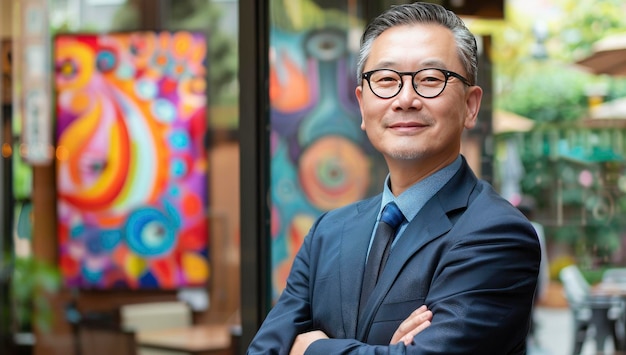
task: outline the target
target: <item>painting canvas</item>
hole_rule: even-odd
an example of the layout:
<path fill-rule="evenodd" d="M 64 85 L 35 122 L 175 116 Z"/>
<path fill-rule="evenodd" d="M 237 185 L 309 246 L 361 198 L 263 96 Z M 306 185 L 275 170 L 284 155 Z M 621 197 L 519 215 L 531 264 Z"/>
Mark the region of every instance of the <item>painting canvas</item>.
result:
<path fill-rule="evenodd" d="M 297 30 L 273 26 L 270 31 L 270 70 L 269 83 L 271 134 L 270 138 L 271 170 L 271 259 L 272 271 L 271 286 L 273 302 L 277 300 L 284 289 L 290 268 L 306 234 L 314 222 L 322 213 L 377 193 L 381 190 L 387 172 L 382 156 L 375 151 L 360 128 L 361 118 L 354 91 L 356 86 L 355 65 L 355 53 L 349 49 L 349 30 L 337 28 L 304 28 Z"/>
<path fill-rule="evenodd" d="M 72 288 L 105 289 L 172 289 L 206 284 L 210 275 L 207 184 L 208 161 L 204 143 L 207 123 L 206 66 L 207 43 L 203 34 L 192 32 L 142 32 L 58 35 L 54 39 L 54 51 L 56 107 L 56 170 L 59 259 L 65 285 Z"/>

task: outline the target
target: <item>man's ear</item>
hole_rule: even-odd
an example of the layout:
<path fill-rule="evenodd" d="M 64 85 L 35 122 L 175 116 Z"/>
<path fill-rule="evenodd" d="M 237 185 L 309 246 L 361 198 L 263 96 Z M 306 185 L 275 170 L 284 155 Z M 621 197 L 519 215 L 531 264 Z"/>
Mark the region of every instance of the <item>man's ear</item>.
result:
<path fill-rule="evenodd" d="M 482 88 L 478 86 L 470 86 L 466 94 L 466 112 L 465 123 L 464 125 L 466 129 L 472 129 L 476 124 L 477 118 L 481 103 L 483 92 Z"/>
<path fill-rule="evenodd" d="M 363 105 L 362 98 L 363 90 L 363 86 L 359 85 L 355 88 L 355 95 L 357 99 L 359 106 L 361 114 L 361 126 L 360 126 L 362 130 L 365 130 L 365 127 L 363 117 Z"/>

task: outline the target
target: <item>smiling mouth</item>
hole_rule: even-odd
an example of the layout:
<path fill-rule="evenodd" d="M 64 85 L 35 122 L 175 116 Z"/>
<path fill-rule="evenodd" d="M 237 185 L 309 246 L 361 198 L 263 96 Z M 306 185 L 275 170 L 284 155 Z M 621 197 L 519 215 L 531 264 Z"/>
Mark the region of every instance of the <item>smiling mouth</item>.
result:
<path fill-rule="evenodd" d="M 395 129 L 409 129 L 426 127 L 428 125 L 427 124 L 415 122 L 399 122 L 388 125 L 388 128 Z"/>

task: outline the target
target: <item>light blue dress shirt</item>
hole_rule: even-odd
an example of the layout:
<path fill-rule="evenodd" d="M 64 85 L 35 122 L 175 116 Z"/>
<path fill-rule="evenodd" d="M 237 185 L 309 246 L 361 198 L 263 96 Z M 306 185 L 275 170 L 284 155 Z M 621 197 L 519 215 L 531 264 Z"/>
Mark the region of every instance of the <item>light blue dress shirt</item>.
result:
<path fill-rule="evenodd" d="M 385 180 L 381 204 L 376 221 L 378 221 L 384 207 L 388 202 L 395 202 L 405 217 L 405 221 L 400 226 L 397 232 L 394 240 L 392 246 L 401 238 L 403 233 L 407 226 L 427 202 L 444 186 L 461 167 L 462 161 L 460 154 L 452 163 L 413 185 L 397 197 L 393 195 L 390 188 L 389 173 Z M 372 233 L 368 250 L 368 255 L 373 241 L 378 222 L 377 222 Z"/>

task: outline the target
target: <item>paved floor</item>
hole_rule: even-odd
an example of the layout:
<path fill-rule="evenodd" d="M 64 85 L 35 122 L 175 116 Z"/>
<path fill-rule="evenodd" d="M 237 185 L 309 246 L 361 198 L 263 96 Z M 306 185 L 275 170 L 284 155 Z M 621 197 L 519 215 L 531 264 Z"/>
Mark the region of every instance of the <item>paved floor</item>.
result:
<path fill-rule="evenodd" d="M 527 355 L 571 355 L 573 350 L 572 327 L 572 318 L 569 309 L 565 308 L 554 308 L 538 307 L 536 311 L 538 342 L 537 346 L 530 347 Z M 581 355 L 592 355 L 596 354 L 594 340 L 591 338 L 584 342 L 583 350 Z M 607 341 L 604 354 L 615 354 L 612 343 Z"/>

